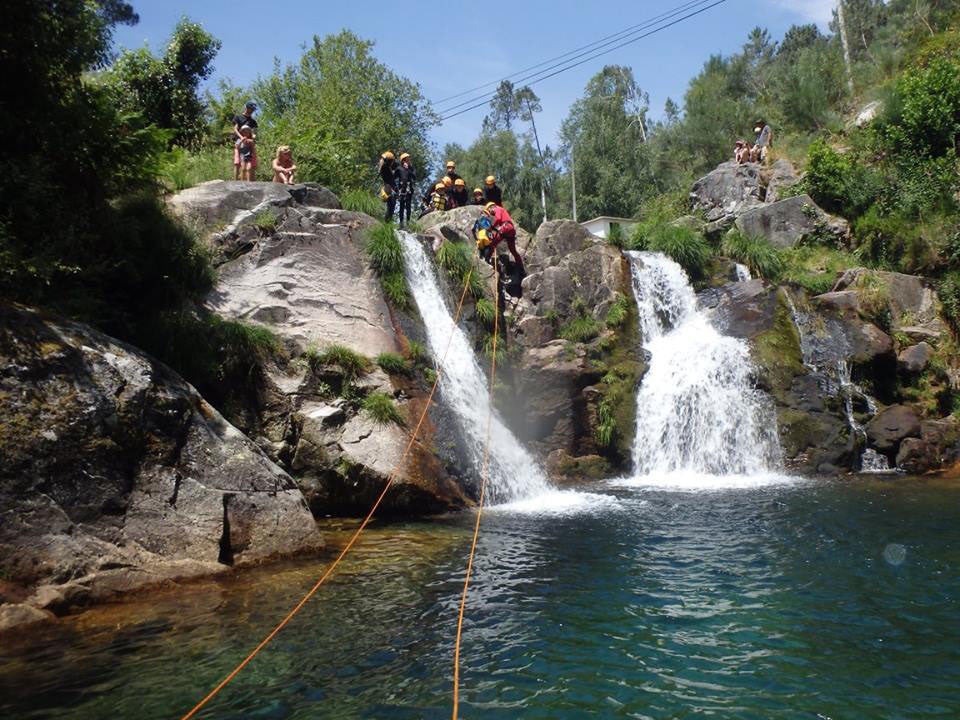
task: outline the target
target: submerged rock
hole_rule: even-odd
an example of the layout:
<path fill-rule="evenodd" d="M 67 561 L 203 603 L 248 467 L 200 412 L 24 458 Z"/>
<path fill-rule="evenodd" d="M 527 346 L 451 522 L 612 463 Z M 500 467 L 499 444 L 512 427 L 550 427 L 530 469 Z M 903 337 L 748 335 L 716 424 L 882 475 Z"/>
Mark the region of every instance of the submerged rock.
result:
<path fill-rule="evenodd" d="M 24 307 L 0 306 L 0 456 L 0 503 L 8 513 L 0 527 L 0 568 L 7 579 L 27 588 L 69 586 L 69 593 L 47 592 L 45 606 L 74 605 L 162 581 L 218 572 L 227 566 L 248 564 L 319 547 L 323 542 L 296 483 L 171 370 L 131 347 L 83 325 L 47 317 Z"/>

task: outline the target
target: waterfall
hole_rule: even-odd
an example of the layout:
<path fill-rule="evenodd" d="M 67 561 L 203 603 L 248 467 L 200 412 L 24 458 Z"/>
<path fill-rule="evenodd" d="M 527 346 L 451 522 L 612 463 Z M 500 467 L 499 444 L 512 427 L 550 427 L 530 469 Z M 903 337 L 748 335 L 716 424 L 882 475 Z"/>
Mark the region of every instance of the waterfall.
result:
<path fill-rule="evenodd" d="M 641 336 L 652 359 L 637 394 L 636 436 L 633 448 L 634 472 L 638 475 L 663 474 L 676 472 L 717 475 L 754 475 L 778 469 L 781 459 L 774 412 L 768 398 L 754 386 L 748 347 L 741 339 L 721 335 L 697 308 L 696 296 L 681 266 L 660 253 L 629 252 Z"/>
<path fill-rule="evenodd" d="M 403 231 L 398 231 L 406 262 L 406 278 L 424 323 L 431 352 L 436 362 L 440 362 L 447 351 L 440 375 L 440 393 L 457 418 L 477 474 L 481 470 L 487 431 L 488 414 L 491 410 L 488 398 L 488 379 L 480 367 L 467 335 L 457 326 L 439 288 L 433 266 L 417 237 Z M 542 493 L 550 489 L 546 477 L 532 457 L 523 449 L 516 438 L 493 410 L 490 425 L 490 469 L 486 496 L 493 502 L 507 502 Z"/>

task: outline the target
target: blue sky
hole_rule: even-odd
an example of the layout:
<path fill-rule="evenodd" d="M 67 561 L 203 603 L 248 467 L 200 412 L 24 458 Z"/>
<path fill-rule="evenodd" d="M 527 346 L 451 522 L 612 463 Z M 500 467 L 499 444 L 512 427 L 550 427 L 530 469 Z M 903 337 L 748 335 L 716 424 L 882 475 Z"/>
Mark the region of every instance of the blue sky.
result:
<path fill-rule="evenodd" d="M 141 20 L 137 26 L 119 28 L 115 36 L 118 47 L 160 49 L 178 19 L 185 15 L 200 23 L 223 42 L 212 83 L 227 77 L 241 86 L 270 71 L 276 56 L 284 63 L 297 60 L 314 35 L 325 35 L 346 28 L 376 43 L 375 56 L 399 74 L 420 83 L 426 96 L 434 101 L 489 82 L 647 20 L 682 4 L 684 0 L 608 0 L 598 3 L 533 0 L 510 3 L 350 3 L 230 0 L 205 0 L 201 3 L 173 0 L 132 0 Z M 665 100 L 670 96 L 680 103 L 688 82 L 711 54 L 737 52 L 754 25 L 766 27 L 777 40 L 792 23 L 816 22 L 825 30 L 834 0 L 731 0 L 659 33 L 532 86 L 544 105 L 536 120 L 543 140 L 553 146 L 559 126 L 590 77 L 606 63 L 632 66 L 639 85 L 650 94 L 652 116 L 661 117 Z M 433 132 L 439 145 L 452 140 L 468 145 L 478 133 L 485 107 L 449 120 Z"/>

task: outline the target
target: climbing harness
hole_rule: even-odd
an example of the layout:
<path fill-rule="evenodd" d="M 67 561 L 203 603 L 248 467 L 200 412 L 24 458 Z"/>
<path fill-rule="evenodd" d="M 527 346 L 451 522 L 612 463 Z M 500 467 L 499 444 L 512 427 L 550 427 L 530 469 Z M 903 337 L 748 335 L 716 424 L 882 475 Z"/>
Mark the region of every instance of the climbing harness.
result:
<path fill-rule="evenodd" d="M 193 717 L 246 667 L 263 648 L 293 619 L 330 576 L 355 543 L 362 532 L 367 526 L 395 480 L 399 469 L 404 466 L 407 457 L 411 451 L 431 405 L 442 373 L 445 360 L 451 346 L 454 332 L 452 330 L 442 357 L 437 366 L 436 376 L 421 415 L 396 467 L 390 474 L 382 491 L 358 528 L 338 556 L 313 586 L 283 619 L 223 680 L 187 713 L 180 720 L 188 720 Z M 472 271 L 465 276 L 463 289 L 454 319 L 454 330 L 459 320 L 469 286 Z M 494 352 L 497 347 L 494 339 Z"/>

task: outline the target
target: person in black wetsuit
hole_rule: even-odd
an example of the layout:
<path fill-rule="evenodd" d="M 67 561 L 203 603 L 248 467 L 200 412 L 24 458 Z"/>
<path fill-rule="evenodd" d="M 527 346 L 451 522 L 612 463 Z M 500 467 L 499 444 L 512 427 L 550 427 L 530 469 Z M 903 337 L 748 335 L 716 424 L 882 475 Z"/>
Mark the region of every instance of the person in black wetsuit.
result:
<path fill-rule="evenodd" d="M 473 198 L 470 204 L 473 205 L 484 206 L 487 202 L 484 197 L 484 191 L 480 188 L 474 188 L 473 193 Z"/>
<path fill-rule="evenodd" d="M 491 175 L 486 178 L 484 196 L 487 203 L 492 202 L 502 207 L 502 192 L 500 187 L 496 185 L 496 181 L 495 176 Z"/>
<path fill-rule="evenodd" d="M 399 202 L 399 221 L 400 227 L 404 227 L 405 220 L 408 224 L 410 220 L 412 201 L 416 179 L 415 172 L 408 153 L 402 153 L 400 157 L 400 164 L 396 171 L 396 185 Z"/>
<path fill-rule="evenodd" d="M 456 183 L 456 180 L 461 179 L 460 175 L 455 172 L 456 164 L 453 160 L 447 160 L 445 167 L 445 176 L 450 177 L 452 182 Z"/>
<path fill-rule="evenodd" d="M 396 176 L 397 166 L 394 154 L 390 151 L 385 151 L 381 156 L 378 166 L 378 170 L 383 184 L 384 201 L 386 202 L 386 207 L 385 222 L 391 222 L 392 221 L 397 199 L 396 186 Z"/>

